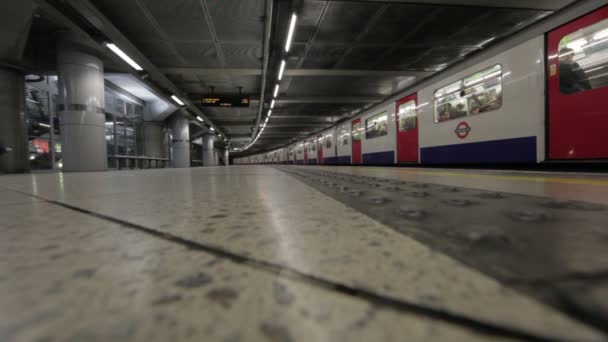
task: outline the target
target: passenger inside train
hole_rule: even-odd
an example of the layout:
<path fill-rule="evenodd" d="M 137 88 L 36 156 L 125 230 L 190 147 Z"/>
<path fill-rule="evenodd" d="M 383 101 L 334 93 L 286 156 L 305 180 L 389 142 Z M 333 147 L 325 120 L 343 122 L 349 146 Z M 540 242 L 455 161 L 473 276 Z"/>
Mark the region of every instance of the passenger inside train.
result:
<path fill-rule="evenodd" d="M 578 63 L 573 60 L 575 52 L 572 48 L 567 47 L 560 50 L 559 55 L 560 81 L 560 91 L 565 94 L 572 94 L 591 89 L 591 86 L 585 72 Z"/>

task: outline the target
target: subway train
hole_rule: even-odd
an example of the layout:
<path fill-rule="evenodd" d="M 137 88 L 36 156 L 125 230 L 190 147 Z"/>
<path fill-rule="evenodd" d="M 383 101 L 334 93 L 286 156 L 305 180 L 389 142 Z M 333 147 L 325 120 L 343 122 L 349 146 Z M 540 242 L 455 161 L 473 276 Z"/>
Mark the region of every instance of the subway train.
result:
<path fill-rule="evenodd" d="M 541 26 L 518 35 L 519 41 L 506 41 L 452 68 L 447 68 L 401 94 L 385 101 L 344 122 L 298 142 L 270 152 L 234 159 L 234 164 L 303 164 L 351 165 L 430 164 L 535 163 L 574 161 L 608 161 L 608 5 L 572 20 L 554 21 L 551 29 Z"/>

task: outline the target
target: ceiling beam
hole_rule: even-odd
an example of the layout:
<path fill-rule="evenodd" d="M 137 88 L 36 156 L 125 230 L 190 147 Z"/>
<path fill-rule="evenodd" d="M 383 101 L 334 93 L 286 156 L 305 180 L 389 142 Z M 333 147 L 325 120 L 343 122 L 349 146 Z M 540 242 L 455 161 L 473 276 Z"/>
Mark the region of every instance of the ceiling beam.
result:
<path fill-rule="evenodd" d="M 500 8 L 523 9 L 529 9 L 549 11 L 556 11 L 576 1 L 577 0 L 536 0 L 532 1 L 528 0 L 503 0 L 499 1 L 493 0 L 348 0 L 348 2 L 369 2 L 388 3 L 411 4 L 421 4 L 451 6 L 472 6 L 479 7 Z M 341 0 L 329 0 L 333 2 L 338 1 L 343 2 Z"/>
<path fill-rule="evenodd" d="M 346 69 L 289 69 L 285 71 L 285 76 L 298 77 L 323 76 L 334 77 L 426 77 L 432 75 L 434 72 L 411 70 L 368 70 Z M 167 67 L 159 69 L 166 74 L 195 74 L 198 76 L 262 76 L 262 69 L 240 68 L 209 68 L 187 67 Z M 181 83 L 202 83 L 199 81 L 182 81 Z"/>
<path fill-rule="evenodd" d="M 374 97 L 356 96 L 351 97 L 280 97 L 276 100 L 276 104 L 287 104 L 308 103 L 312 103 L 316 104 L 323 103 L 339 104 L 356 103 L 373 103 L 382 101 L 385 97 Z"/>

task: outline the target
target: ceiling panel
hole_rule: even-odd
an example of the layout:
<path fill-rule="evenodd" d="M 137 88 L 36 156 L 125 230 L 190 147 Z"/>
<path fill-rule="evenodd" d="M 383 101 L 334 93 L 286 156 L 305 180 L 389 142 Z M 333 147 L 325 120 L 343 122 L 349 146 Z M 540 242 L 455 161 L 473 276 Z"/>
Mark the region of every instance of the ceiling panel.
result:
<path fill-rule="evenodd" d="M 163 38 L 145 16 L 141 8 L 136 1 L 112 0 L 97 0 L 93 2 L 97 8 L 107 16 L 118 29 L 129 38 L 133 40 L 137 38 L 141 40 L 159 40 Z"/>
<path fill-rule="evenodd" d="M 313 44 L 310 48 L 308 53 L 305 57 L 303 61 L 302 68 L 329 69 L 333 67 L 342 57 L 348 50 L 348 46 L 335 46 L 317 45 Z"/>
<path fill-rule="evenodd" d="M 326 5 L 327 1 L 305 1 L 302 5 L 302 10 L 298 17 L 297 33 L 294 36 L 294 43 L 307 43 L 311 39 L 323 10 Z"/>
<path fill-rule="evenodd" d="M 197 67 L 212 68 L 220 66 L 217 51 L 213 43 L 189 43 L 181 42 L 174 44 L 178 52 L 183 58 L 185 62 L 185 66 Z M 174 65 L 178 65 L 176 60 Z"/>
<path fill-rule="evenodd" d="M 148 58 L 151 61 L 156 65 L 160 67 L 165 66 L 173 66 L 179 64 L 179 60 L 178 56 L 174 53 L 167 42 L 160 40 L 136 40 L 132 42 L 134 42 L 138 47 Z"/>
<path fill-rule="evenodd" d="M 261 41 L 263 35 L 264 23 L 264 0 L 199 0 L 206 1 L 215 30 L 219 41 Z"/>
<path fill-rule="evenodd" d="M 370 14 L 374 13 L 383 5 L 371 3 L 330 2 L 329 6 L 323 19 L 317 30 L 316 36 L 313 42 L 353 42 L 364 28 L 366 22 L 370 19 Z"/>
<path fill-rule="evenodd" d="M 434 13 L 438 8 L 434 6 L 421 6 L 413 5 L 393 4 L 388 6 L 386 10 L 382 12 L 381 16 L 369 30 L 361 36 L 360 43 L 377 44 L 393 44 L 407 36 L 414 30 L 421 20 L 425 19 Z"/>
<path fill-rule="evenodd" d="M 163 0 L 140 0 L 157 22 L 164 33 L 172 40 L 211 40 L 212 38 L 205 16 L 203 9 L 199 0 L 173 0 L 169 1 Z"/>
<path fill-rule="evenodd" d="M 319 76 L 317 77 L 301 77 L 293 78 L 290 85 L 288 95 L 291 96 L 328 96 L 332 97 L 336 96 L 340 97 L 353 96 L 387 96 L 402 89 L 412 82 L 412 77 L 337 77 Z"/>
<path fill-rule="evenodd" d="M 341 68 L 352 69 L 372 69 L 376 63 L 383 54 L 388 49 L 385 47 L 359 47 L 357 48 L 353 48 L 344 58 L 340 65 Z M 383 59 L 381 59 L 383 65 L 385 63 Z"/>
<path fill-rule="evenodd" d="M 225 63 L 225 67 L 230 68 L 262 68 L 262 58 L 263 54 L 261 45 L 247 45 L 239 44 L 241 45 L 223 44 L 221 47 Z"/>

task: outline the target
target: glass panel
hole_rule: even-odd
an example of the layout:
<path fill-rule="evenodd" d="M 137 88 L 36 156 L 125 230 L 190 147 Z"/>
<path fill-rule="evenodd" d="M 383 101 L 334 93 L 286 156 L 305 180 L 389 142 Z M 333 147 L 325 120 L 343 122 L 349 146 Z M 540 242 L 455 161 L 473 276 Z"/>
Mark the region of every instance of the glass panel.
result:
<path fill-rule="evenodd" d="M 325 146 L 328 150 L 329 149 L 332 147 L 332 138 L 331 140 L 332 136 L 330 135 L 329 135 L 325 137 Z"/>
<path fill-rule="evenodd" d="M 117 146 L 117 151 L 118 155 L 126 155 L 126 125 L 123 118 L 116 118 L 116 131 L 115 142 Z"/>
<path fill-rule="evenodd" d="M 435 118 L 435 123 L 464 117 L 470 115 L 492 111 L 500 108 L 502 104 L 502 69 L 501 65 L 496 65 L 492 67 L 479 72 L 467 77 L 462 80 L 449 85 L 436 91 L 434 96 Z"/>
<path fill-rule="evenodd" d="M 348 145 L 349 141 L 348 137 L 349 137 L 350 134 L 347 128 L 346 127 L 340 128 L 339 139 L 341 141 L 342 145 Z"/>
<path fill-rule="evenodd" d="M 416 102 L 412 100 L 405 103 L 400 104 L 398 108 L 398 126 L 400 132 L 405 132 L 416 128 L 416 115 L 417 117 Z"/>
<path fill-rule="evenodd" d="M 352 140 L 355 141 L 360 141 L 361 139 L 361 130 L 362 130 L 360 121 L 357 122 L 352 124 Z"/>
<path fill-rule="evenodd" d="M 464 96 L 467 101 L 466 103 L 469 110 L 469 114 L 475 114 L 489 112 L 500 108 L 502 104 L 502 68 L 499 64 L 491 68 L 464 79 Z"/>
<path fill-rule="evenodd" d="M 560 91 L 565 94 L 572 94 L 592 89 L 602 88 L 608 86 L 608 18 L 597 23 L 567 35 L 561 39 L 558 49 L 559 53 L 559 71 Z"/>
<path fill-rule="evenodd" d="M 388 112 L 384 112 L 369 118 L 366 121 L 366 139 L 373 139 L 379 137 L 384 136 L 388 134 L 388 129 L 387 125 L 388 121 Z"/>
<path fill-rule="evenodd" d="M 49 97 L 48 92 L 36 88 L 28 84 L 26 87 L 26 101 L 27 119 L 28 133 L 29 155 L 30 168 L 33 170 L 48 169 L 52 169 L 52 159 L 50 147 L 51 127 L 51 116 L 49 110 Z"/>
<path fill-rule="evenodd" d="M 126 154 L 131 155 L 135 155 L 136 153 L 136 140 L 135 127 L 133 124 L 129 123 L 126 126 Z"/>

